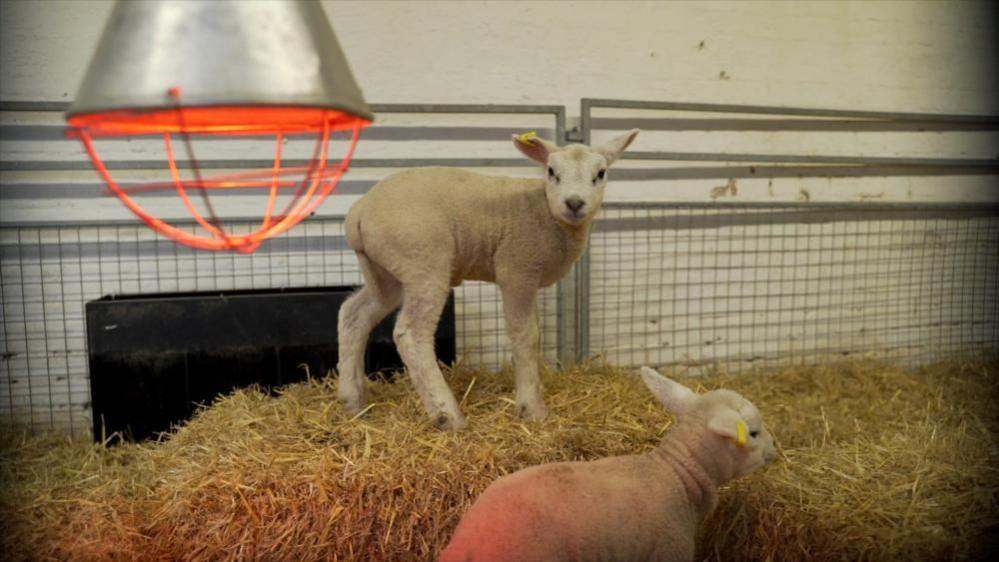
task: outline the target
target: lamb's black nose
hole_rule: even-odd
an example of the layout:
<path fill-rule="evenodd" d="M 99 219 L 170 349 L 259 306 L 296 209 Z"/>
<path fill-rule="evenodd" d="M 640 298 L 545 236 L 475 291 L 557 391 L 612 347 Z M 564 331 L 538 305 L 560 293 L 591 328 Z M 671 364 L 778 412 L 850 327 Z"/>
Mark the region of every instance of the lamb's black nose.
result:
<path fill-rule="evenodd" d="M 575 214 L 586 204 L 581 198 L 575 197 L 571 197 L 573 198 L 565 199 L 565 206 Z"/>

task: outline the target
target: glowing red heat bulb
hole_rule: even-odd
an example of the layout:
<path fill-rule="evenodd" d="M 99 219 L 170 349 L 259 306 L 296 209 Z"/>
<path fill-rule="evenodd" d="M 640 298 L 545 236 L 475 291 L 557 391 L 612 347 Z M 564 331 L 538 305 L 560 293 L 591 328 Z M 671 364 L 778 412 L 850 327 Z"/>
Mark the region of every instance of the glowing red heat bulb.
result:
<path fill-rule="evenodd" d="M 369 125 L 370 120 L 340 111 L 311 107 L 256 106 L 178 107 L 154 110 L 120 110 L 73 115 L 68 120 L 72 131 L 82 142 L 96 170 L 113 193 L 148 226 L 179 243 L 204 250 L 234 250 L 247 253 L 255 251 L 265 240 L 288 230 L 310 215 L 333 192 L 352 159 L 361 129 Z M 183 179 L 174 149 L 174 140 L 178 136 L 190 150 L 190 135 L 225 136 L 274 135 L 275 143 L 273 166 L 269 169 L 210 177 L 203 177 L 193 153 L 188 154 L 193 179 Z M 95 145 L 95 139 L 125 136 L 163 137 L 169 180 L 124 186 L 115 179 L 101 158 Z M 234 234 L 226 231 L 215 217 L 207 192 L 218 189 L 269 190 L 262 220 L 258 228 L 247 234 Z M 133 195 L 158 190 L 176 190 L 185 207 L 205 234 L 197 234 L 183 230 L 155 216 L 142 207 Z M 316 134 L 316 143 L 312 157 L 306 166 L 282 167 L 282 148 L 287 135 Z M 338 162 L 329 158 L 331 133 L 349 130 L 351 137 L 346 153 Z M 190 197 L 190 189 L 201 193 L 208 216 L 199 211 Z M 281 212 L 275 213 L 279 192 L 295 189 Z M 171 88 L 170 97 L 179 98 L 179 90 Z"/>

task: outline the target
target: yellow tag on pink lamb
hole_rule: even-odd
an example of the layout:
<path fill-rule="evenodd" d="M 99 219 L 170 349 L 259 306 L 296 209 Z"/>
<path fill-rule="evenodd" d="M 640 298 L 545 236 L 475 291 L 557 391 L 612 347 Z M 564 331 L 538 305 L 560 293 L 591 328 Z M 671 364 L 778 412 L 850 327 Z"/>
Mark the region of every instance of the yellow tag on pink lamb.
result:
<path fill-rule="evenodd" d="M 745 423 L 741 419 L 737 423 L 737 431 L 736 444 L 740 447 L 744 447 L 747 443 L 747 428 Z"/>
<path fill-rule="evenodd" d="M 518 138 L 520 142 L 527 144 L 533 144 L 535 138 L 537 138 L 537 132 L 533 130 L 521 134 Z"/>

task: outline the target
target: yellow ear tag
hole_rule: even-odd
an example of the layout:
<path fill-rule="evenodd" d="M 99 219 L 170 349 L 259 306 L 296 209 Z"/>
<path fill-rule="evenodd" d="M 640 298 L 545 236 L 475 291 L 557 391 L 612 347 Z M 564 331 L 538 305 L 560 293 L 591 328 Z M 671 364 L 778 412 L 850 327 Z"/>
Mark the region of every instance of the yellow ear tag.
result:
<path fill-rule="evenodd" d="M 736 444 L 740 447 L 744 447 L 747 443 L 747 428 L 745 423 L 741 419 L 737 423 L 737 433 Z"/>
<path fill-rule="evenodd" d="M 533 140 L 538 137 L 536 131 L 532 130 L 521 134 L 518 138 L 520 142 L 527 144 L 533 144 Z"/>

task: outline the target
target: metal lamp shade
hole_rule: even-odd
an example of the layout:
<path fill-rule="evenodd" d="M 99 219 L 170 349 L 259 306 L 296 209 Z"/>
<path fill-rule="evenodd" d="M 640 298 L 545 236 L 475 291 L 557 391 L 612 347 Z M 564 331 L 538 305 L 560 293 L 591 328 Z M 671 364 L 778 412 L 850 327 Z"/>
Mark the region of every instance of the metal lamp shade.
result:
<path fill-rule="evenodd" d="M 319 2 L 313 1 L 230 1 L 188 0 L 144 1 L 119 1 L 113 10 L 77 96 L 67 114 L 72 133 L 80 139 L 95 168 L 113 194 L 150 227 L 178 243 L 201 249 L 253 252 L 266 240 L 284 232 L 311 215 L 335 187 L 349 166 L 362 128 L 371 123 L 370 113 Z M 125 184 L 102 159 L 95 139 L 120 136 L 162 141 L 166 160 L 162 180 Z M 210 172 L 215 161 L 194 155 L 192 137 L 242 136 L 242 146 L 273 138 L 273 164 L 263 170 Z M 267 194 L 260 198 L 262 219 L 253 231 L 237 234 L 228 229 L 216 212 L 208 192 L 220 191 Z M 194 230 L 173 225 L 149 210 L 138 198 L 145 193 L 174 190 L 195 224 Z M 297 162 L 285 154 L 285 144 L 292 138 L 315 137 L 311 158 Z M 332 133 L 341 131 L 349 135 L 346 143 L 330 143 Z M 186 161 L 176 157 L 175 143 L 187 149 Z M 346 148 L 338 163 L 332 154 L 334 145 Z M 191 194 L 201 195 L 200 210 Z"/>
<path fill-rule="evenodd" d="M 115 134 L 117 122 L 120 134 L 182 129 L 195 132 L 228 131 L 253 128 L 254 124 L 281 124 L 283 130 L 317 130 L 308 123 L 325 116 L 333 130 L 352 127 L 358 119 L 369 123 L 372 117 L 319 1 L 218 1 L 166 0 L 162 1 L 119 1 L 115 6 L 67 118 L 73 126 L 90 128 L 93 133 Z M 177 106 L 184 107 L 183 122 L 178 124 Z"/>

